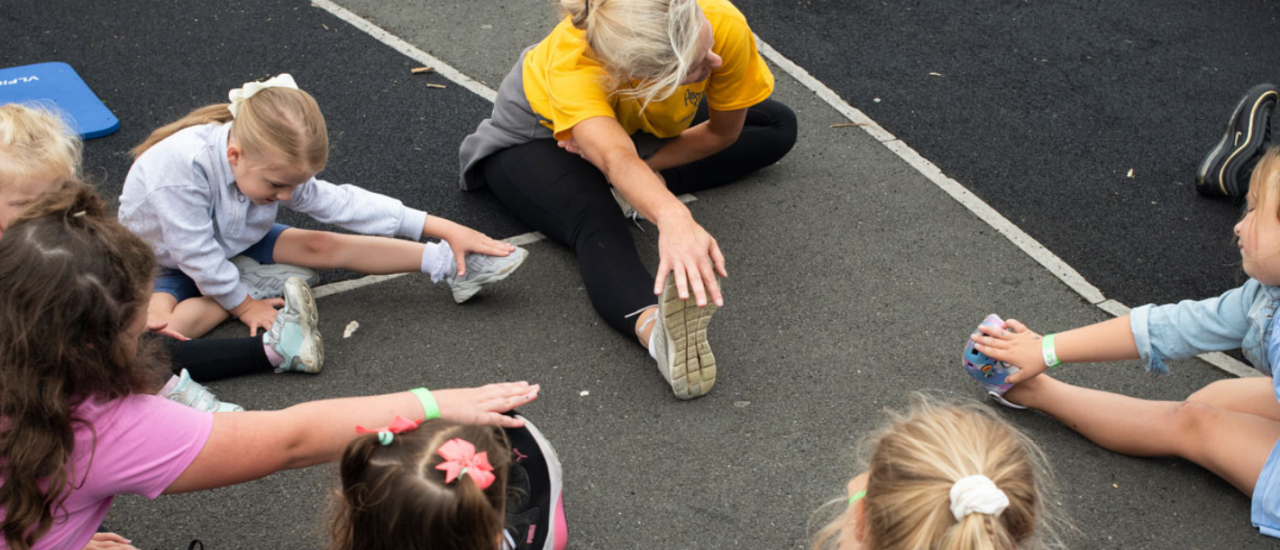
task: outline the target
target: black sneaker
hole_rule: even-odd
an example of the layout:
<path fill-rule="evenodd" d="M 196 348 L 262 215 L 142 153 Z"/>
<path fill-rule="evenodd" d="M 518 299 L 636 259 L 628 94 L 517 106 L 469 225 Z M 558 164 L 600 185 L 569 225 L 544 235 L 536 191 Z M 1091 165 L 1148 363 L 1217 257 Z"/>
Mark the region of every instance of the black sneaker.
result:
<path fill-rule="evenodd" d="M 1227 125 L 1224 136 L 1201 163 L 1196 175 L 1196 190 L 1203 195 L 1232 197 L 1239 200 L 1247 194 L 1252 168 L 1256 163 L 1256 157 L 1262 153 L 1264 143 L 1270 141 L 1271 126 L 1270 119 L 1280 96 L 1280 90 L 1270 84 L 1262 84 L 1252 87 L 1237 105 Z"/>
<path fill-rule="evenodd" d="M 564 540 L 567 534 L 563 522 L 556 516 L 561 513 L 562 469 L 556 452 L 532 423 L 526 419 L 525 428 L 509 428 L 505 430 L 512 448 L 512 461 L 508 471 L 508 488 L 503 550 L 551 550 L 557 546 L 557 539 Z"/>

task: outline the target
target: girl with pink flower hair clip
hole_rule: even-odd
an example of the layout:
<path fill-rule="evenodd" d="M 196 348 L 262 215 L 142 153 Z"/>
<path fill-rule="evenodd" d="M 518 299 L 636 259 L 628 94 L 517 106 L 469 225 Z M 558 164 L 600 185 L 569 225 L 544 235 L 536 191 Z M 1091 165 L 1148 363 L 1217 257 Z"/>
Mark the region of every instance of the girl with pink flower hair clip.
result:
<path fill-rule="evenodd" d="M 456 550 L 563 550 L 567 537 L 560 497 L 562 472 L 556 452 L 527 418 L 523 427 L 510 429 L 464 425 L 439 419 L 422 423 L 397 417 L 391 425 L 374 429 L 356 427 L 357 433 L 368 434 L 353 441 L 344 453 L 340 468 L 342 487 L 338 495 L 331 550 L 373 550 L 413 548 Z"/>

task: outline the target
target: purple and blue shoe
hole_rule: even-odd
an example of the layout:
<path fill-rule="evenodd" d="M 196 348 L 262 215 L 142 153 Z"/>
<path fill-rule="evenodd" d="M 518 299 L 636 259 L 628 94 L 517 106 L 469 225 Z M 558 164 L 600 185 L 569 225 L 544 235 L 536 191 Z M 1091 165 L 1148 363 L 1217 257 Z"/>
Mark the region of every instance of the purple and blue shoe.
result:
<path fill-rule="evenodd" d="M 972 340 L 967 340 L 962 359 L 963 366 L 970 376 L 977 380 L 992 399 L 1005 406 L 1016 409 L 1026 409 L 1026 407 L 1018 405 L 1007 400 L 1002 396 L 1014 386 L 1005 382 L 1007 376 L 1020 370 L 1004 362 L 995 360 L 977 350 Z M 1005 329 L 1005 324 L 999 316 L 991 314 L 980 324 Z M 975 331 L 975 335 L 980 334 L 979 330 Z"/>

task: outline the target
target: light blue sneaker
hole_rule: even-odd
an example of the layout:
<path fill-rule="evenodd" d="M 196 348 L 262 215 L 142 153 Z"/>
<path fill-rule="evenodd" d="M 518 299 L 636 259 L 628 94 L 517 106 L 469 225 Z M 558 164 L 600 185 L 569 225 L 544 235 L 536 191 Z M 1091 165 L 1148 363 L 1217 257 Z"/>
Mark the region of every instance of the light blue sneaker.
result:
<path fill-rule="evenodd" d="M 172 376 L 158 394 L 159 396 L 201 411 L 210 412 L 237 412 L 244 411 L 243 407 L 230 403 L 223 403 L 204 386 L 192 380 L 187 370 L 182 368 L 179 375 Z"/>
<path fill-rule="evenodd" d="M 1026 409 L 1026 407 L 1015 404 L 1005 399 L 1004 394 L 1014 386 L 1005 382 L 1006 377 L 1020 370 L 1004 362 L 995 360 L 977 350 L 973 341 L 969 339 L 966 344 L 962 358 L 962 364 L 970 376 L 977 380 L 992 399 L 1004 406 L 1015 409 Z M 992 313 L 980 324 L 1004 329 L 1005 324 L 1001 318 Z M 972 334 L 981 334 L 978 330 Z"/>
<path fill-rule="evenodd" d="M 313 287 L 319 284 L 319 276 L 317 272 L 309 268 L 285 264 L 262 264 L 255 260 L 246 256 L 236 256 L 230 260 L 241 273 L 241 281 L 245 283 L 249 289 L 250 296 L 256 300 L 261 300 L 283 296 L 285 283 L 290 277 L 299 277 L 309 286 Z"/>
<path fill-rule="evenodd" d="M 505 279 L 519 267 L 528 255 L 528 250 L 519 247 L 509 255 L 504 257 L 470 253 L 466 255 L 466 265 L 467 271 L 464 278 L 458 280 L 456 259 L 451 257 L 450 271 L 446 279 L 456 303 L 462 304 L 480 291 L 482 287 Z"/>
<path fill-rule="evenodd" d="M 319 373 L 323 366 L 324 352 L 322 339 L 318 329 L 318 309 L 310 289 L 301 278 L 291 277 L 286 280 L 283 286 L 285 305 L 278 313 L 272 326 L 263 336 L 263 343 L 284 358 L 284 362 L 276 368 L 276 372 L 293 371 L 311 373 Z"/>

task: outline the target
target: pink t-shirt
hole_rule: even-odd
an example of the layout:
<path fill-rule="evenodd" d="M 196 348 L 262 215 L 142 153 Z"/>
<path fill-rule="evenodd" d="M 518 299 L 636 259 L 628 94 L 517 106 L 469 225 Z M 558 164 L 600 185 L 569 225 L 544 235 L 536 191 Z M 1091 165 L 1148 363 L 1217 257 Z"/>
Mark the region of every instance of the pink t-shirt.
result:
<path fill-rule="evenodd" d="M 81 548 L 88 543 L 101 524 L 116 494 L 137 494 L 153 500 L 182 474 L 203 448 L 211 432 L 213 421 L 212 413 L 198 411 L 154 395 L 133 395 L 105 403 L 92 398 L 76 408 L 74 416 L 89 421 L 93 426 L 73 422 L 74 443 L 72 465 L 71 491 L 64 504 L 64 510 L 56 510 L 53 526 L 35 545 L 33 550 Z M 8 548 L 0 536 L 0 550 Z M 4 518 L 4 510 L 0 507 L 0 519 Z"/>

